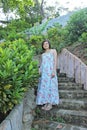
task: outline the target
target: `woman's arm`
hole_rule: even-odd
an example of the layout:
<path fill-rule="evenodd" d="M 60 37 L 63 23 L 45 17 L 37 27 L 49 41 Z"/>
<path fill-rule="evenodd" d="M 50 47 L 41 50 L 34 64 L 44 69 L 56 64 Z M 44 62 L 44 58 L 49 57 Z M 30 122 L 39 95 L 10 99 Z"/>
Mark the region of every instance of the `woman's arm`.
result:
<path fill-rule="evenodd" d="M 55 72 L 57 68 L 57 53 L 56 49 L 53 49 L 54 59 L 54 69 L 53 67 L 54 71 Z"/>
<path fill-rule="evenodd" d="M 53 50 L 54 59 L 54 63 L 53 66 L 54 64 L 53 68 L 52 77 L 54 77 L 56 73 L 57 65 L 57 52 L 54 48 Z"/>

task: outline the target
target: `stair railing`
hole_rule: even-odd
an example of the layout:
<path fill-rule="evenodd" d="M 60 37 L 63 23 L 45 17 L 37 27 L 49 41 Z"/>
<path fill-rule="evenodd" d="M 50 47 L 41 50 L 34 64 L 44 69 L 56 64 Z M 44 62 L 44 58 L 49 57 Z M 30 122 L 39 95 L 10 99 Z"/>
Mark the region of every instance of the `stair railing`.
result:
<path fill-rule="evenodd" d="M 87 90 L 87 65 L 82 62 L 79 58 L 74 55 L 66 49 L 64 48 L 60 54 L 58 56 L 58 70 L 59 68 L 61 73 L 66 73 L 67 77 L 71 77 L 74 78 L 76 83 L 79 83 L 84 85 L 84 89 Z"/>

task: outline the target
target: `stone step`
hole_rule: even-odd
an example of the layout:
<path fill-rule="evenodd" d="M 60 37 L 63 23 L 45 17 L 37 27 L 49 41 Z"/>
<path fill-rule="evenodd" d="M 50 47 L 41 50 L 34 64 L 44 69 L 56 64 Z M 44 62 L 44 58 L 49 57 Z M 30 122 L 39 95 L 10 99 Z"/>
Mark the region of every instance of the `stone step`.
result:
<path fill-rule="evenodd" d="M 45 120 L 41 119 L 36 121 L 35 122 L 34 120 L 32 129 L 39 130 L 55 130 L 59 129 L 57 127 L 60 125 L 63 127 L 61 128 L 60 129 L 61 130 L 87 130 L 87 128 L 83 127 L 80 127 L 76 125 L 73 125 L 62 123 L 55 121 L 46 120 L 45 118 Z"/>
<path fill-rule="evenodd" d="M 61 120 L 62 122 L 76 125 L 86 127 L 87 129 L 87 111 L 80 111 L 76 110 L 78 111 L 74 110 L 68 110 L 62 109 L 54 108 L 49 111 L 42 111 L 42 109 L 40 115 L 39 113 L 39 118 L 42 117 L 45 119 L 49 120 L 50 119 L 56 121 L 57 121 Z"/>
<path fill-rule="evenodd" d="M 83 89 L 83 86 L 81 84 L 77 84 L 73 82 L 72 83 L 70 82 L 67 83 L 66 81 L 66 83 L 62 82 L 61 84 L 59 81 L 58 86 L 58 88 L 63 90 L 67 89 L 65 90 L 70 90 L 77 89 L 75 90 L 79 89 Z"/>
<path fill-rule="evenodd" d="M 82 111 L 68 110 L 61 109 L 58 111 L 56 111 L 57 116 L 63 118 L 63 119 L 66 123 L 70 123 L 81 126 L 87 127 L 87 111 Z"/>
<path fill-rule="evenodd" d="M 68 109 L 73 110 L 87 110 L 87 99 L 86 98 L 84 99 L 78 99 L 80 100 L 74 99 L 60 99 L 60 105 L 59 103 L 58 108 Z"/>
<path fill-rule="evenodd" d="M 67 99 L 65 98 L 73 99 L 71 98 L 76 99 L 83 98 L 87 98 L 87 91 L 83 90 L 59 90 L 59 94 L 60 98 L 64 98 Z"/>
<path fill-rule="evenodd" d="M 57 73 L 58 77 L 66 77 L 66 74 L 64 73 Z"/>
<path fill-rule="evenodd" d="M 58 81 L 61 82 L 74 82 L 74 78 L 62 77 L 58 77 Z"/>

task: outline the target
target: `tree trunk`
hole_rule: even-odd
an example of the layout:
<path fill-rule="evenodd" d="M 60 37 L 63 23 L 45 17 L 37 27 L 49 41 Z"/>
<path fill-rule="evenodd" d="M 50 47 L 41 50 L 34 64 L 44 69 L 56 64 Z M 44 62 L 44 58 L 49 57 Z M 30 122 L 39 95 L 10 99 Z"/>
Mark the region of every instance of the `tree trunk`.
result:
<path fill-rule="evenodd" d="M 42 0 L 41 3 L 41 14 L 44 19 L 44 9 L 43 8 L 44 0 Z"/>

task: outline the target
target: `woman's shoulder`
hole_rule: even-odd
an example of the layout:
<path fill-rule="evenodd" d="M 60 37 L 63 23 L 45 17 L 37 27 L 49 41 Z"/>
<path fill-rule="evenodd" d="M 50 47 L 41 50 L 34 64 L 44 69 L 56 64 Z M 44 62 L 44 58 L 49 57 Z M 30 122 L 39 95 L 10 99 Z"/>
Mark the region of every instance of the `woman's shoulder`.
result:
<path fill-rule="evenodd" d="M 54 53 L 52 54 L 57 53 L 56 49 L 51 49 L 51 52 Z"/>
<path fill-rule="evenodd" d="M 47 52 L 42 53 L 41 56 L 45 56 L 43 55 L 48 54 L 53 53 L 53 54 L 57 53 L 56 49 L 50 49 L 49 52 L 45 53 Z"/>
<path fill-rule="evenodd" d="M 43 57 L 45 53 L 43 53 L 42 52 L 41 57 Z"/>

